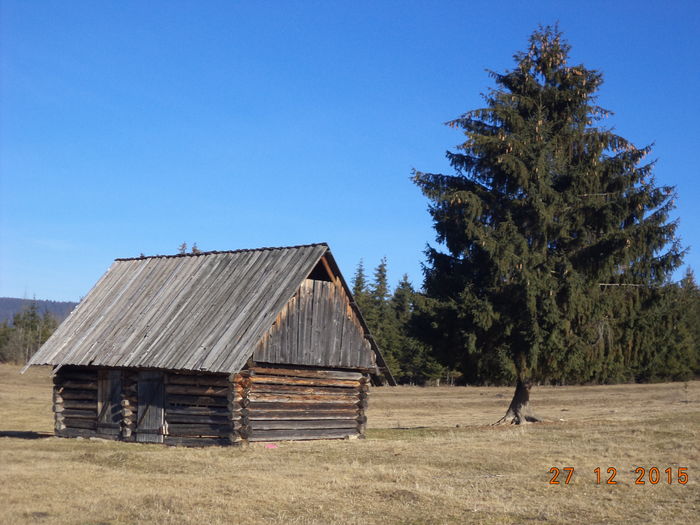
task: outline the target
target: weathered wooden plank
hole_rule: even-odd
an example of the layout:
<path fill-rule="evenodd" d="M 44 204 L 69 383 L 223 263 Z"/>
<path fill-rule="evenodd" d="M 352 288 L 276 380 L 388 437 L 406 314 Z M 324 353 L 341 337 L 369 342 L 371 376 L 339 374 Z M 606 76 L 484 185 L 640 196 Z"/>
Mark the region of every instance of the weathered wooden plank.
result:
<path fill-rule="evenodd" d="M 257 375 L 287 376 L 305 378 L 334 379 L 342 380 L 359 381 L 363 376 L 362 372 L 322 369 L 316 369 L 310 368 L 306 369 L 292 368 L 255 366 L 250 369 L 251 374 Z"/>
<path fill-rule="evenodd" d="M 228 396 L 230 388 L 228 385 L 224 386 L 201 386 L 186 384 L 169 384 L 165 386 L 167 394 L 180 394 L 194 396 Z"/>
<path fill-rule="evenodd" d="M 84 409 L 93 410 L 97 411 L 97 400 L 74 400 L 71 399 L 63 401 L 63 405 L 64 409 L 79 409 L 86 410 Z"/>
<path fill-rule="evenodd" d="M 223 397 L 199 396 L 194 396 L 178 395 L 172 394 L 174 395 L 168 395 L 168 403 L 169 407 L 173 407 L 175 405 L 187 405 L 210 406 L 227 406 L 228 402 L 227 398 Z"/>
<path fill-rule="evenodd" d="M 226 376 L 210 375 L 209 374 L 203 375 L 183 375 L 175 373 L 170 373 L 168 376 L 168 383 L 171 385 L 190 385 L 212 387 L 226 387 L 230 382 Z"/>
<path fill-rule="evenodd" d="M 97 382 L 93 381 L 85 381 L 67 380 L 60 383 L 60 387 L 64 389 L 90 390 L 97 390 Z"/>
<path fill-rule="evenodd" d="M 288 343 L 290 347 L 288 354 L 290 359 L 289 362 L 296 362 L 300 353 L 299 328 L 300 330 L 300 314 L 298 300 L 296 294 L 288 304 L 289 308 L 289 330 Z"/>
<path fill-rule="evenodd" d="M 312 334 L 310 346 L 306 349 L 308 353 L 305 357 L 304 362 L 315 365 L 318 357 L 322 350 L 320 338 L 323 331 L 323 315 L 326 304 L 323 298 L 323 281 L 314 281 L 313 294 L 313 304 L 311 322 Z"/>
<path fill-rule="evenodd" d="M 324 325 L 322 329 L 323 338 L 322 339 L 322 352 L 318 355 L 317 364 L 326 366 L 336 364 L 333 354 L 333 345 L 335 330 L 334 320 L 336 309 L 334 289 L 336 288 L 332 282 L 327 282 L 325 288 L 325 294 L 326 306 L 324 318 Z"/>
<path fill-rule="evenodd" d="M 342 410 L 257 410 L 249 411 L 247 416 L 250 421 L 259 420 L 312 420 L 352 419 L 358 417 L 358 412 L 356 408 L 350 408 Z"/>
<path fill-rule="evenodd" d="M 76 370 L 69 370 L 61 369 L 58 374 L 53 377 L 54 384 L 63 384 L 70 381 L 81 382 L 96 382 L 97 378 L 97 370 L 84 370 L 80 371 Z"/>
<path fill-rule="evenodd" d="M 97 416 L 97 412 L 96 409 L 86 410 L 74 410 L 65 409 L 56 412 L 61 414 L 63 418 L 86 419 L 96 420 Z"/>
<path fill-rule="evenodd" d="M 217 436 L 228 436 L 232 430 L 232 424 L 222 424 L 218 425 L 214 424 L 168 424 L 168 435 L 177 437 L 182 436 L 212 435 Z"/>
<path fill-rule="evenodd" d="M 357 428 L 358 422 L 354 419 L 326 419 L 322 420 L 253 420 L 250 425 L 253 435 L 259 430 L 319 429 L 344 429 L 353 430 Z"/>
<path fill-rule="evenodd" d="M 328 330 L 329 330 L 328 357 L 327 363 L 332 364 L 336 366 L 340 365 L 340 343 L 342 335 L 342 329 L 343 317 L 345 310 L 345 305 L 342 294 L 342 287 L 334 285 L 330 290 L 330 300 L 332 304 L 330 311 L 331 313 Z"/>
<path fill-rule="evenodd" d="M 259 410 L 284 410 L 288 411 L 293 410 L 337 410 L 347 408 L 356 408 L 358 403 L 303 403 L 284 403 L 262 402 L 249 402 L 248 407 L 249 413 L 252 414 Z"/>
<path fill-rule="evenodd" d="M 352 436 L 358 435 L 357 429 L 315 429 L 313 430 L 264 430 L 252 431 L 248 438 L 250 442 L 271 441 L 294 440 L 336 439 L 341 439 Z"/>
<path fill-rule="evenodd" d="M 304 333 L 304 339 L 301 349 L 301 362 L 305 363 L 309 361 L 309 357 L 313 343 L 313 318 L 314 296 L 314 280 L 306 279 L 303 286 L 304 294 L 304 300 L 303 309 L 300 313 L 300 322 L 303 323 Z"/>
<path fill-rule="evenodd" d="M 166 418 L 173 416 L 204 415 L 208 416 L 223 415 L 227 415 L 229 411 L 228 407 L 222 406 L 188 406 L 172 406 L 166 407 Z"/>
<path fill-rule="evenodd" d="M 287 385 L 285 384 L 294 385 L 323 386 L 334 386 L 358 389 L 360 385 L 359 381 L 353 380 L 328 379 L 314 378 L 305 378 L 281 376 L 263 375 L 255 375 L 250 378 L 252 384 L 261 383 Z"/>
<path fill-rule="evenodd" d="M 169 425 L 174 424 L 198 424 L 221 425 L 230 423 L 231 419 L 228 415 L 211 416 L 209 415 L 175 415 L 166 413 L 166 421 Z"/>
<path fill-rule="evenodd" d="M 310 394 L 314 395 L 333 394 L 356 395 L 357 390 L 338 387 L 322 387 L 299 385 L 279 385 L 262 383 L 258 383 L 249 391 L 252 393 L 267 393 L 290 394 Z"/>
<path fill-rule="evenodd" d="M 61 397 L 65 400 L 71 399 L 76 400 L 93 400 L 97 403 L 97 394 L 96 390 L 71 390 L 65 389 L 60 393 Z"/>
<path fill-rule="evenodd" d="M 232 444 L 230 438 L 204 438 L 182 437 L 164 436 L 164 444 L 172 446 L 198 447 L 211 446 L 227 446 Z"/>
<path fill-rule="evenodd" d="M 288 395 L 272 393 L 263 393 L 251 392 L 248 397 L 250 402 L 292 403 L 309 403 L 318 402 L 327 403 L 350 404 L 359 401 L 359 395 L 356 391 L 351 391 L 347 394 L 338 395 L 334 394 L 314 395 L 288 394 Z"/>

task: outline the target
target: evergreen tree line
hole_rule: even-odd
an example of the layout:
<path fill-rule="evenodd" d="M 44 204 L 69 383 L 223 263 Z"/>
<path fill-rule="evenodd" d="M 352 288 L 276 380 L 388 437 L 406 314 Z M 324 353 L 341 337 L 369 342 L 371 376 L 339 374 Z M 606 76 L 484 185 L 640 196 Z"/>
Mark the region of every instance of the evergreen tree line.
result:
<path fill-rule="evenodd" d="M 539 364 L 540 369 L 552 369 L 551 378 L 541 382 L 553 384 L 599 384 L 688 380 L 700 374 L 700 290 L 692 272 L 689 268 L 680 283 L 668 283 L 655 287 L 621 286 L 604 286 L 602 293 L 609 308 L 616 315 L 605 318 L 590 331 L 584 350 L 561 359 Z M 433 322 L 437 314 L 432 300 L 420 291 L 416 291 L 405 274 L 391 291 L 387 278 L 387 258 L 382 258 L 369 280 L 362 259 L 358 264 L 352 282 L 353 295 L 394 377 L 402 384 L 446 384 L 499 385 L 512 384 L 518 375 L 507 352 L 484 352 L 477 348 L 470 352 L 454 352 L 453 347 L 445 343 L 446 339 L 468 335 L 451 333 L 450 325 Z M 449 315 L 442 319 L 448 322 Z"/>
<path fill-rule="evenodd" d="M 15 314 L 11 322 L 3 321 L 0 325 L 0 363 L 26 363 L 55 330 L 58 324 L 55 318 L 47 311 L 40 313 L 36 303 L 32 302 L 20 312 Z"/>
<path fill-rule="evenodd" d="M 352 282 L 352 291 L 355 300 L 392 373 L 398 382 L 406 384 L 424 384 L 431 380 L 438 381 L 448 375 L 448 371 L 433 356 L 429 346 L 415 337 L 410 329 L 418 296 L 405 273 L 392 293 L 389 286 L 387 276 L 387 260 L 384 256 L 375 269 L 372 280 L 368 280 L 362 259 L 358 264 Z"/>

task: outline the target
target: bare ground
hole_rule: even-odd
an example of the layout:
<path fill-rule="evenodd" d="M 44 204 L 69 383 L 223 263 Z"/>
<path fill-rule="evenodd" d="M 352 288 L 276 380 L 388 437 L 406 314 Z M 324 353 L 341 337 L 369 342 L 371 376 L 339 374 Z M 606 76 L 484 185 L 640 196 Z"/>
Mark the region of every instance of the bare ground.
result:
<path fill-rule="evenodd" d="M 36 367 L 20 377 L 19 367 L 0 365 L 0 498 L 0 523 L 128 524 L 141 522 L 182 524 L 235 522 L 284 524 L 367 523 L 698 523 L 700 456 L 700 382 L 584 387 L 534 387 L 530 397 L 535 411 L 550 422 L 523 426 L 490 427 L 506 410 L 513 390 L 506 388 L 431 388 L 403 387 L 374 389 L 371 395 L 368 440 L 279 443 L 272 449 L 262 444 L 241 448 L 188 449 L 92 440 L 76 440 L 40 437 L 52 431 L 49 370 Z M 571 484 L 550 485 L 550 467 L 575 467 Z M 648 481 L 648 469 L 659 467 L 662 479 L 655 485 Z M 677 483 L 677 467 L 687 467 L 689 482 L 684 485 Z M 617 468 L 616 485 L 605 485 L 607 467 Z M 637 466 L 647 469 L 646 484 L 635 484 Z M 601 467 L 603 483 L 597 484 L 594 468 Z M 672 484 L 668 484 L 664 468 L 672 468 Z"/>

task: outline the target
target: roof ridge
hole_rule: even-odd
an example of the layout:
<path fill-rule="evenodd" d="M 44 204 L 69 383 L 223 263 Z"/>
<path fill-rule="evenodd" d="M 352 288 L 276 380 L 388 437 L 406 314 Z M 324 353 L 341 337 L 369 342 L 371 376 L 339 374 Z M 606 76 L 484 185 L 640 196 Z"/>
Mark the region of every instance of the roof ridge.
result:
<path fill-rule="evenodd" d="M 328 245 L 325 241 L 318 243 L 314 243 L 289 246 L 266 247 L 231 250 L 224 250 L 204 251 L 196 253 L 183 253 L 167 255 L 152 255 L 148 256 L 144 255 L 136 257 L 124 258 L 116 258 L 115 261 L 129 261 L 159 258 L 195 257 L 207 255 L 222 254 L 229 254 L 246 252 L 279 250 L 294 249 L 321 246 L 326 246 L 328 249 Z"/>

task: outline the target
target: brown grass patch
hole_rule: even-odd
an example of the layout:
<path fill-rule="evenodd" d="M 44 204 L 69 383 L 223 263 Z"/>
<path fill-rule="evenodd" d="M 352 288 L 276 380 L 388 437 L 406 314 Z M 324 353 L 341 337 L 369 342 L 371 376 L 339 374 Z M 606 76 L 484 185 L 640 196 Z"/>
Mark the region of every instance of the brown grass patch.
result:
<path fill-rule="evenodd" d="M 536 412 L 552 422 L 513 428 L 487 426 L 503 414 L 513 392 L 506 388 L 429 388 L 407 387 L 374 389 L 371 396 L 368 439 L 357 441 L 281 442 L 276 450 L 258 444 L 242 448 L 187 449 L 92 440 L 0 437 L 0 523 L 130 524 L 140 522 L 184 524 L 245 522 L 283 524 L 382 523 L 691 523 L 697 520 L 699 498 L 697 478 L 700 474 L 700 382 L 690 382 L 686 388 L 683 383 L 589 387 L 533 388 L 531 400 Z M 0 365 L 0 432 L 52 432 L 49 370 L 36 368 L 19 377 L 19 367 Z M 634 485 L 636 467 L 688 467 L 689 484 Z M 575 466 L 577 472 L 571 485 L 549 485 L 549 467 Z M 594 468 L 616 466 L 618 485 L 595 484 Z"/>

